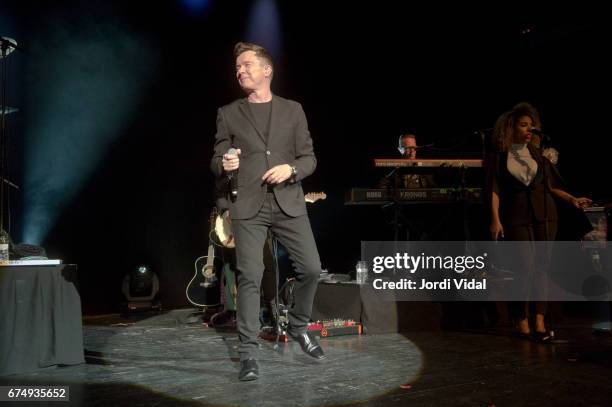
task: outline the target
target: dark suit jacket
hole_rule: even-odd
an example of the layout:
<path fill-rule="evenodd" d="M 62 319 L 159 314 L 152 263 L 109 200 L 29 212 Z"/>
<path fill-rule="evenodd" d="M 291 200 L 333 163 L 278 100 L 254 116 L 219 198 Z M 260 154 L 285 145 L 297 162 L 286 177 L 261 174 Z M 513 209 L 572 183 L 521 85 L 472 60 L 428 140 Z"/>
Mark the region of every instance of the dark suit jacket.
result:
<path fill-rule="evenodd" d="M 549 185 L 554 185 L 554 180 L 551 176 L 551 164 L 549 160 L 544 158 L 535 148 L 529 146 L 530 153 L 538 165 L 537 174 L 530 184 L 526 186 L 515 178 L 507 169 L 507 162 L 508 152 L 490 153 L 486 158 L 487 186 L 486 191 L 489 202 L 493 189 L 496 185 L 499 192 L 500 207 L 499 207 L 501 223 L 505 226 L 512 226 L 527 225 L 547 220 L 557 222 L 557 212 L 555 203 L 549 190 Z"/>
<path fill-rule="evenodd" d="M 296 177 L 273 187 L 273 191 L 282 210 L 288 215 L 294 217 L 306 214 L 305 200 L 300 181 L 314 171 L 316 164 L 312 141 L 303 109 L 299 103 L 273 95 L 272 102 L 269 134 L 267 141 L 257 128 L 245 97 L 218 109 L 216 138 L 211 168 L 217 179 L 216 184 L 218 190 L 225 191 L 217 196 L 218 204 L 228 206 L 233 219 L 248 219 L 257 214 L 265 199 L 266 187 L 261 178 L 267 170 L 277 165 L 284 164 L 294 165 L 298 171 Z M 241 149 L 240 164 L 237 177 L 238 183 L 238 196 L 235 201 L 227 200 L 227 178 L 222 165 L 223 155 L 232 147 Z"/>

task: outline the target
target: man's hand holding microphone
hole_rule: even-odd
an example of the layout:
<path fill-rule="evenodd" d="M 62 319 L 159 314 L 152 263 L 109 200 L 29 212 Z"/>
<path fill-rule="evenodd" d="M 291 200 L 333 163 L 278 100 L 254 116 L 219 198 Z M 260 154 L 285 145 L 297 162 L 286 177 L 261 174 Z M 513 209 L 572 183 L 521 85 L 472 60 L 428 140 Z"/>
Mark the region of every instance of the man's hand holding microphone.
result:
<path fill-rule="evenodd" d="M 223 168 L 226 173 L 230 183 L 231 194 L 234 199 L 237 197 L 238 193 L 237 177 L 237 173 L 239 166 L 239 157 L 241 153 L 241 149 L 230 148 L 223 156 L 222 162 Z"/>

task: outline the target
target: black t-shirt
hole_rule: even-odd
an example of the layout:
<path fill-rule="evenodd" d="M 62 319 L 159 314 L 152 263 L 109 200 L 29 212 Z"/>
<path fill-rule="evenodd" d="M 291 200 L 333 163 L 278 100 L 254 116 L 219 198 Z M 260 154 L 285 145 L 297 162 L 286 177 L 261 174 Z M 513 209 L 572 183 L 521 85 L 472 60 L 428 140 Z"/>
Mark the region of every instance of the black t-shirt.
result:
<path fill-rule="evenodd" d="M 270 119 L 271 111 L 271 107 L 272 103 L 271 102 L 259 103 L 249 103 L 249 107 L 254 118 L 256 126 L 259 131 L 264 137 L 267 141 L 268 136 Z"/>

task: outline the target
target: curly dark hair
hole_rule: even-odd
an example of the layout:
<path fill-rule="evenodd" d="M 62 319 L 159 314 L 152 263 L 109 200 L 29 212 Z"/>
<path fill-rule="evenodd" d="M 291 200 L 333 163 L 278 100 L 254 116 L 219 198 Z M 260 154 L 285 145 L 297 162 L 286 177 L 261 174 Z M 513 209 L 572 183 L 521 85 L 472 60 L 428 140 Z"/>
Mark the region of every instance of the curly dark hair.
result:
<path fill-rule="evenodd" d="M 540 115 L 536 108 L 530 104 L 525 102 L 521 102 L 513 107 L 512 110 L 506 112 L 499 116 L 495 124 L 493 134 L 493 147 L 498 151 L 507 151 L 511 146 L 516 125 L 521 117 L 526 116 L 531 117 L 534 127 L 540 129 L 541 127 Z M 540 141 L 539 137 L 535 136 L 529 142 L 539 148 Z"/>

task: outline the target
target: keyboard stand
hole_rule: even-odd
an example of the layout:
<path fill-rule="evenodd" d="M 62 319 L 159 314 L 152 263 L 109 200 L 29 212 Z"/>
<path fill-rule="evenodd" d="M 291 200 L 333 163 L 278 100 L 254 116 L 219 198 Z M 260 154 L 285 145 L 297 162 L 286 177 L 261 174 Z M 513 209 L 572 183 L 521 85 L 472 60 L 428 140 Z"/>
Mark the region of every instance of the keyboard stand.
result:
<path fill-rule="evenodd" d="M 400 231 L 404 226 L 406 234 L 406 240 L 410 242 L 414 227 L 406 216 L 402 213 L 402 209 L 400 191 L 401 190 L 400 185 L 401 179 L 399 174 L 400 172 L 400 167 L 396 167 L 386 176 L 388 177 L 392 176 L 391 191 L 392 202 L 382 207 L 383 211 L 386 207 L 393 206 L 394 211 L 392 224 L 394 231 L 394 241 L 399 241 Z"/>

